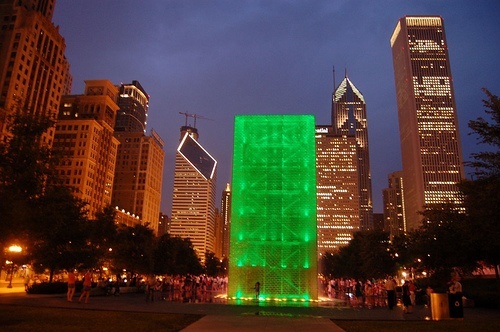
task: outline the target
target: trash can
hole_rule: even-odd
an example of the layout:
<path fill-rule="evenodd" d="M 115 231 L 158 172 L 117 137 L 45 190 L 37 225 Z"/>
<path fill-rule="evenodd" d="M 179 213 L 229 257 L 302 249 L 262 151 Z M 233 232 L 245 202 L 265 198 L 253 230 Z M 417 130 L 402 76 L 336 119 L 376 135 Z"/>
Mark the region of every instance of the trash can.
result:
<path fill-rule="evenodd" d="M 456 293 L 454 294 L 449 294 L 449 300 L 448 298 L 449 304 L 449 312 L 450 318 L 463 318 L 463 307 L 462 294 L 460 293 Z"/>
<path fill-rule="evenodd" d="M 431 293 L 430 298 L 431 310 L 432 320 L 441 320 L 450 318 L 449 305 L 448 294 L 444 293 Z"/>

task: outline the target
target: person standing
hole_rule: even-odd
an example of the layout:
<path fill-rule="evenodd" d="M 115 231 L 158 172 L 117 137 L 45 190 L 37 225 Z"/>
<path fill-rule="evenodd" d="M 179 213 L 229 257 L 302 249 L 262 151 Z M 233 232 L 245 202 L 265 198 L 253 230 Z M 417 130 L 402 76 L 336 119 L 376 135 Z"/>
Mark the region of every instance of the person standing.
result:
<path fill-rule="evenodd" d="M 82 293 L 81 294 L 79 298 L 79 304 L 85 295 L 85 303 L 88 303 L 89 295 L 90 297 L 90 292 L 92 284 L 92 275 L 89 269 L 87 271 L 84 276 L 83 287 Z"/>
<path fill-rule="evenodd" d="M 67 293 L 67 300 L 68 302 L 72 302 L 72 299 L 74 295 L 75 291 L 76 276 L 74 272 L 73 271 L 69 271 L 68 273 L 68 277 L 67 288 L 68 288 Z"/>
<path fill-rule="evenodd" d="M 260 283 L 261 282 L 257 281 L 254 288 L 255 290 L 256 301 L 257 300 L 259 300 L 260 292 Z"/>
<path fill-rule="evenodd" d="M 410 297 L 411 305 L 414 306 L 416 305 L 416 287 L 412 279 L 411 281 L 410 279 L 409 283 L 409 287 Z"/>
<path fill-rule="evenodd" d="M 451 318 L 463 318 L 463 303 L 462 299 L 463 295 L 462 285 L 459 280 L 460 280 L 460 276 L 458 274 L 453 276 L 449 289 L 449 310 Z"/>
<path fill-rule="evenodd" d="M 25 291 L 28 292 L 30 281 L 30 276 L 28 272 L 28 270 L 26 270 L 24 280 Z"/>
<path fill-rule="evenodd" d="M 391 277 L 390 276 L 385 284 L 385 288 L 387 293 L 387 299 L 388 307 L 391 311 L 393 309 L 396 303 L 396 284 L 393 278 Z"/>

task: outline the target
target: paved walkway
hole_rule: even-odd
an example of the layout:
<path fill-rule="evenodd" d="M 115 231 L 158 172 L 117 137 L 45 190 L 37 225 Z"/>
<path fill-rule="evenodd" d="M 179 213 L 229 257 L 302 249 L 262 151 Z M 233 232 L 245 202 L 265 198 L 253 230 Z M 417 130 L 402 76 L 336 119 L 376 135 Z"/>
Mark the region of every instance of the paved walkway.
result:
<path fill-rule="evenodd" d="M 184 303 L 164 301 L 154 302 L 146 302 L 144 294 L 129 293 L 118 296 L 101 296 L 91 297 L 88 304 L 80 304 L 76 302 L 67 302 L 64 295 L 27 295 L 24 291 L 24 286 L 20 284 L 13 284 L 13 288 L 7 289 L 5 283 L 0 283 L 0 304 L 65 308 L 77 308 L 85 310 L 104 310 L 142 312 L 193 314 L 201 315 L 204 317 L 182 330 L 187 332 L 200 331 L 288 331 L 309 331 L 313 329 L 324 331 L 344 331 L 331 320 L 422 320 L 429 319 L 430 311 L 423 306 L 417 306 L 412 314 L 404 314 L 400 306 L 391 311 L 384 307 L 379 307 L 371 309 L 350 307 L 338 302 L 333 301 L 319 304 L 312 304 L 308 306 L 287 304 L 278 306 L 274 303 L 250 302 L 238 305 L 229 303 Z M 465 308 L 465 320 L 481 320 L 499 316 L 499 311 L 488 310 L 475 308 Z"/>

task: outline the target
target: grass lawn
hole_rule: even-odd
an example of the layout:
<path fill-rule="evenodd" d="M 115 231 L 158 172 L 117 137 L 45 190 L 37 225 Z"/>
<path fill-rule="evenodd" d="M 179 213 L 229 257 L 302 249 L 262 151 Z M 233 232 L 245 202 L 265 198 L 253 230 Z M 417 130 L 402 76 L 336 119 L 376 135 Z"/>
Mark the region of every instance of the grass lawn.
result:
<path fill-rule="evenodd" d="M 11 331 L 99 331 L 179 331 L 202 317 L 202 315 L 126 312 L 87 310 L 31 307 L 0 305 L 0 330 Z"/>
<path fill-rule="evenodd" d="M 379 332 L 414 331 L 424 332 L 428 331 L 437 332 L 446 332 L 450 331 L 459 332 L 477 331 L 482 332 L 496 332 L 500 330 L 500 316 L 498 319 L 486 321 L 470 320 L 472 321 L 462 320 L 421 321 L 365 321 L 331 320 L 336 324 L 347 332 L 368 332 L 375 331 Z"/>

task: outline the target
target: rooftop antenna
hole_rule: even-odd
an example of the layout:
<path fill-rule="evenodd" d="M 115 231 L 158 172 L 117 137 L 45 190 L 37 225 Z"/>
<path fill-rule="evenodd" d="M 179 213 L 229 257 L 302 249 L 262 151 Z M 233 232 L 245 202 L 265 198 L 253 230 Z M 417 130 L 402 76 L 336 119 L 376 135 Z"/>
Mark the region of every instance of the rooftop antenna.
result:
<path fill-rule="evenodd" d="M 333 64 L 333 90 L 335 93 L 336 85 L 335 72 L 335 68 Z"/>

